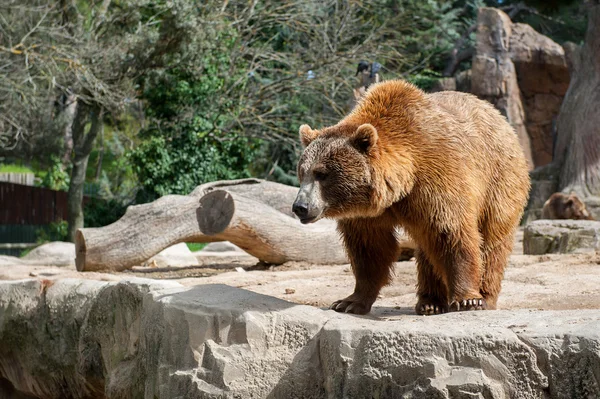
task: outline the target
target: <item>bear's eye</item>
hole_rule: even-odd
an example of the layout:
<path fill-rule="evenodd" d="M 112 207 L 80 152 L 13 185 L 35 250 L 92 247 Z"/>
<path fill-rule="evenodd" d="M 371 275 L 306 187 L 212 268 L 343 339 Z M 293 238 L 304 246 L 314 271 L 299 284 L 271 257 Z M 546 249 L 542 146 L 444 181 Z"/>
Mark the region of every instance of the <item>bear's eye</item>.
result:
<path fill-rule="evenodd" d="M 316 181 L 322 181 L 326 179 L 327 178 L 327 174 L 325 171 L 319 170 L 315 170 L 313 173 Z"/>

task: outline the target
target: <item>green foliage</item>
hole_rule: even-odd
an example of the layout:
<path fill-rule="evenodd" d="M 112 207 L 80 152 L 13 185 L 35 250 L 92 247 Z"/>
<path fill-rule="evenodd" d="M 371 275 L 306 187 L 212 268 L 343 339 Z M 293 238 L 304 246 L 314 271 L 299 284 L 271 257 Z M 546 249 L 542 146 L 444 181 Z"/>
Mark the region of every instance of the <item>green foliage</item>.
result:
<path fill-rule="evenodd" d="M 65 221 L 60 221 L 51 223 L 47 226 L 36 231 L 37 239 L 37 243 L 41 244 L 46 242 L 59 241 L 68 241 L 68 223 Z"/>
<path fill-rule="evenodd" d="M 193 252 L 199 251 L 203 249 L 207 244 L 205 243 L 186 243 L 187 246 L 190 251 Z"/>
<path fill-rule="evenodd" d="M 156 70 L 145 76 L 142 82 L 148 126 L 139 133 L 145 141 L 129 153 L 129 159 L 137 176 L 142 189 L 137 198 L 144 201 L 168 194 L 187 194 L 198 185 L 209 181 L 249 177 L 248 168 L 260 146 L 259 140 L 241 136 L 239 130 L 229 128 L 235 121 L 241 105 L 241 99 L 223 95 L 225 79 L 244 79 L 240 70 L 230 71 L 235 62 L 230 56 L 231 48 L 235 43 L 235 37 L 229 29 L 216 32 L 205 31 L 205 35 L 215 34 L 209 41 L 196 44 L 203 48 L 202 58 L 164 70 Z"/>
<path fill-rule="evenodd" d="M 29 167 L 17 164 L 0 164 L 0 173 L 34 173 L 34 171 Z"/>
<path fill-rule="evenodd" d="M 526 23 L 539 32 L 549 37 L 560 44 L 570 41 L 578 44 L 582 44 L 587 27 L 587 12 L 585 2 L 574 0 L 505 0 L 501 1 L 495 0 L 486 0 L 486 5 L 494 7 L 508 7 L 517 5 L 522 2 L 531 9 L 526 9 L 518 13 L 513 19 L 514 22 Z"/>
<path fill-rule="evenodd" d="M 89 202 L 84 205 L 84 223 L 85 227 L 102 227 L 110 224 L 118 220 L 124 215 L 128 205 L 114 199 L 104 200 L 96 198 L 92 198 Z"/>
<path fill-rule="evenodd" d="M 138 176 L 139 182 L 143 189 L 141 196 L 146 200 L 169 194 L 188 194 L 198 185 L 210 181 L 225 179 L 236 179 L 250 176 L 247 170 L 249 164 L 252 160 L 257 147 L 253 140 L 244 138 L 233 138 L 221 141 L 211 137 L 200 137 L 191 131 L 190 133 L 168 139 L 161 137 L 154 137 L 146 141 L 129 154 L 130 159 Z"/>
<path fill-rule="evenodd" d="M 434 71 L 427 70 L 423 71 L 423 72 L 409 76 L 407 80 L 415 85 L 425 91 L 430 90 L 433 86 L 439 79 L 442 75 Z"/>
<path fill-rule="evenodd" d="M 70 179 L 69 173 L 65 171 L 60 161 L 57 156 L 51 156 L 51 165 L 48 169 L 44 175 L 42 179 L 41 186 L 54 190 L 64 191 L 68 190 Z"/>

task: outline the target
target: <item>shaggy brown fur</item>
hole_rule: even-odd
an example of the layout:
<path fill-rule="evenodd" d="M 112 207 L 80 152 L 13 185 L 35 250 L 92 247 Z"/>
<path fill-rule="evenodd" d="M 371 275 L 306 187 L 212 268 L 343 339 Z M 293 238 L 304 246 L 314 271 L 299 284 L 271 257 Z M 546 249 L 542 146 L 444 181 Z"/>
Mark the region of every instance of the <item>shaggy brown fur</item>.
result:
<path fill-rule="evenodd" d="M 594 220 L 587 210 L 585 204 L 580 200 L 576 194 L 572 192 L 569 195 L 558 192 L 551 195 L 544 205 L 542 211 L 542 219 L 564 219 L 587 220 Z"/>
<path fill-rule="evenodd" d="M 357 279 L 354 294 L 331 305 L 334 310 L 360 314 L 368 313 L 381 288 L 391 281 L 391 269 L 399 251 L 393 230 L 401 225 L 417 244 L 418 288 L 417 314 L 431 314 L 454 310 L 495 308 L 507 259 L 512 249 L 514 234 L 527 200 L 530 186 L 527 163 L 514 131 L 503 116 L 491 105 L 469 94 L 454 92 L 427 94 L 404 81 L 389 81 L 372 86 L 354 110 L 336 125 L 317 131 L 304 124 L 300 130 L 301 141 L 306 147 L 298 166 L 301 188 L 293 209 L 305 224 L 323 217 L 336 218 Z"/>

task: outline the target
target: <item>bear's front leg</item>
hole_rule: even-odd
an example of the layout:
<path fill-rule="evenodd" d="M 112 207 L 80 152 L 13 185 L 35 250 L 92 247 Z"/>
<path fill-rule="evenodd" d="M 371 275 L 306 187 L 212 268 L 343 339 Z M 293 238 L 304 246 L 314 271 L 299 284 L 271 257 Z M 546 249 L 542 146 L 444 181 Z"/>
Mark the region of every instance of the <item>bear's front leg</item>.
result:
<path fill-rule="evenodd" d="M 487 309 L 487 303 L 481 294 L 480 289 L 482 282 L 483 271 L 481 251 L 481 237 L 476 229 L 465 229 L 460 237 L 445 243 L 446 247 L 444 252 L 449 255 L 445 263 L 446 281 L 448 282 L 449 298 L 450 303 L 449 307 L 449 311 L 483 310 Z"/>
<path fill-rule="evenodd" d="M 393 226 L 386 226 L 381 223 L 377 223 L 377 219 L 350 219 L 338 222 L 338 228 L 342 235 L 345 246 L 352 265 L 352 269 L 356 279 L 354 293 L 346 298 L 336 301 L 329 308 L 339 312 L 359 314 L 368 314 L 382 287 L 388 284 L 391 280 L 391 269 L 396 258 L 399 250 Z"/>

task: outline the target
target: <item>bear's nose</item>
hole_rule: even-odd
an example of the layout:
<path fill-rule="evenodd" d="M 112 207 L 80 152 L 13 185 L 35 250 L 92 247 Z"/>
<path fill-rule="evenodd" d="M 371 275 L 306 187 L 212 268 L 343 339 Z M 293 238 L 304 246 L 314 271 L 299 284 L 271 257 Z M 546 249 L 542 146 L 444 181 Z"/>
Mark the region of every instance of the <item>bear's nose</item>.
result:
<path fill-rule="evenodd" d="M 308 214 L 308 205 L 305 203 L 295 202 L 293 205 L 292 209 L 293 213 L 297 215 L 300 219 L 306 218 Z"/>

